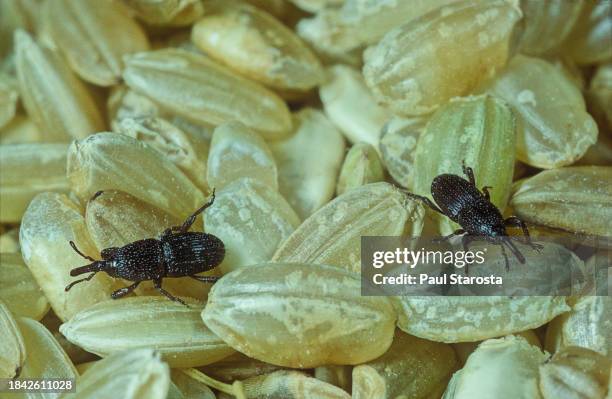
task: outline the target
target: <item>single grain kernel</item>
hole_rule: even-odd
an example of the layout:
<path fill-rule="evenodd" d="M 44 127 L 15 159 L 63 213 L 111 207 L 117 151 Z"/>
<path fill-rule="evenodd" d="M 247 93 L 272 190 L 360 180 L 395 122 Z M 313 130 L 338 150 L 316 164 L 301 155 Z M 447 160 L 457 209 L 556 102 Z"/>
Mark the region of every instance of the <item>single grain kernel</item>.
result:
<path fill-rule="evenodd" d="M 311 18 L 302 19 L 297 26 L 297 32 L 315 48 L 324 53 L 336 55 L 356 50 L 360 50 L 363 46 L 376 43 L 390 30 L 424 15 L 431 11 L 458 0 L 426 0 L 398 1 L 339 0 L 335 0 L 336 7 L 318 7 L 316 15 Z M 297 4 L 306 2 L 308 0 L 295 0 Z M 303 8 L 309 11 L 316 11 L 311 9 Z"/>
<path fill-rule="evenodd" d="M 214 285 L 202 315 L 205 324 L 229 345 L 250 357 L 266 362 L 286 367 L 307 368 L 333 364 L 357 364 L 371 360 L 383 354 L 391 344 L 395 322 L 395 313 L 388 298 L 360 296 L 360 280 L 358 275 L 339 268 L 314 264 L 283 263 L 262 264 L 237 270 L 227 275 Z"/>
<path fill-rule="evenodd" d="M 147 144 L 122 134 L 106 133 L 99 133 L 80 141 L 76 141 L 71 144 L 68 153 L 67 175 L 76 194 L 84 201 L 91 198 L 99 190 L 120 190 L 161 209 L 183 220 L 204 204 L 205 200 L 203 193 L 193 184 L 183 172 L 168 159 L 161 157 L 159 151 Z"/>
<path fill-rule="evenodd" d="M 305 108 L 293 115 L 293 121 L 296 131 L 290 138 L 273 142 L 269 144 L 278 166 L 278 180 L 280 192 L 296 212 L 302 220 L 306 218 L 330 200 L 333 196 L 339 170 L 344 156 L 345 144 L 342 135 L 323 113 L 312 108 Z"/>
<path fill-rule="evenodd" d="M 362 186 L 371 183 L 382 181 L 384 180 L 384 170 L 376 149 L 369 144 L 365 143 L 357 143 L 351 147 L 344 160 L 338 180 L 336 191 L 339 196 L 350 189 Z"/>
<path fill-rule="evenodd" d="M 16 321 L 7 306 L 0 300 L 0 378 L 7 379 L 11 379 L 19 376 L 26 360 L 26 350 L 23 338 Z"/>
<path fill-rule="evenodd" d="M 483 341 L 474 341 L 470 342 L 460 342 L 452 344 L 453 349 L 454 348 L 461 365 L 465 365 L 468 358 L 476 349 Z M 542 349 L 542 345 L 539 339 L 534 330 L 526 330 L 521 332 L 514 334 L 526 339 L 528 343 L 541 349 Z"/>
<path fill-rule="evenodd" d="M 0 146 L 0 198 L 0 222 L 19 222 L 29 203 L 37 194 L 46 191 L 65 192 L 69 191 L 69 183 L 66 177 L 66 161 L 68 144 L 37 144 L 13 144 Z"/>
<path fill-rule="evenodd" d="M 510 202 L 515 214 L 527 222 L 582 233 L 605 236 L 612 236 L 612 166 L 581 166 L 555 169 L 541 172 L 532 177 L 520 181 L 515 184 Z"/>
<path fill-rule="evenodd" d="M 184 221 L 173 216 L 122 191 L 105 191 L 88 201 L 85 216 L 87 227 L 93 241 L 99 251 L 112 247 L 122 247 L 135 241 L 150 238 L 158 238 L 165 229 L 181 225 Z M 164 283 L 164 289 L 176 296 L 186 296 L 201 300 L 205 299 L 210 286 L 187 277 L 179 278 L 165 278 Z M 143 281 L 134 292 L 139 295 L 160 295 L 151 281 Z M 197 220 L 191 231 L 202 231 L 201 223 Z M 213 275 L 216 271 L 206 272 L 205 275 Z"/>
<path fill-rule="evenodd" d="M 519 45 L 521 52 L 533 55 L 541 55 L 557 50 L 560 45 L 572 30 L 579 16 L 584 5 L 584 2 L 578 1 L 554 0 L 548 1 L 540 1 L 520 0 L 520 6 L 524 15 L 523 22 L 524 26 Z"/>
<path fill-rule="evenodd" d="M 490 78 L 505 65 L 512 52 L 512 34 L 515 24 L 521 17 L 521 11 L 509 2 L 501 0 L 479 2 L 464 0 L 438 9 L 388 32 L 377 45 L 367 50 L 364 55 L 365 64 L 363 70 L 366 82 L 378 100 L 391 107 L 394 112 L 401 115 L 423 115 L 431 112 L 451 98 L 468 94 L 484 81 Z"/>
<path fill-rule="evenodd" d="M 93 98 L 85 86 L 72 72 L 63 60 L 51 50 L 37 44 L 28 33 L 18 30 L 15 35 L 16 60 L 15 60 L 20 92 L 23 104 L 29 115 L 43 132 L 45 141 L 67 142 L 72 138 L 82 138 L 104 129 L 104 122 L 95 103 Z"/>
<path fill-rule="evenodd" d="M 612 47 L 610 44 L 610 37 L 612 37 L 612 22 L 610 16 L 612 12 L 612 3 L 608 1 L 586 0 L 582 9 L 582 11 L 571 33 L 564 43 L 562 51 L 579 64 L 590 64 L 607 61 L 612 57 Z"/>
<path fill-rule="evenodd" d="M 501 399 L 532 398 L 540 398 L 538 383 L 538 367 L 549 357 L 538 348 L 531 345 L 521 337 L 509 336 L 504 338 L 488 340 L 479 345 L 477 349 L 470 355 L 463 369 L 457 372 L 444 395 L 444 399 L 482 399 L 495 397 Z"/>
<path fill-rule="evenodd" d="M 409 398 L 421 398 L 439 396 L 445 388 L 452 374 L 458 367 L 458 361 L 453 348 L 449 345 L 425 340 L 411 336 L 397 330 L 392 345 L 384 355 L 372 361 L 356 366 L 352 373 L 353 384 L 352 393 L 354 399 L 367 399 L 372 398 L 387 399 L 404 397 Z"/>
<path fill-rule="evenodd" d="M 570 312 L 562 315 L 551 321 L 546 332 L 545 349 L 552 353 L 562 350 L 570 346 L 578 346 L 596 351 L 607 356 L 612 355 L 612 300 L 606 296 L 586 296 L 577 299 Z"/>
<path fill-rule="evenodd" d="M 46 22 L 52 38 L 63 54 L 71 68 L 83 79 L 94 84 L 102 86 L 110 86 L 119 82 L 123 67 L 122 57 L 127 54 L 148 50 L 149 44 L 144 32 L 140 27 L 130 16 L 124 5 L 120 1 L 76 0 L 59 0 L 46 3 Z"/>
<path fill-rule="evenodd" d="M 70 379 L 77 380 L 78 373 L 72 362 L 60 345 L 50 332 L 40 323 L 28 318 L 22 317 L 17 319 L 17 324 L 20 330 L 25 346 L 27 356 L 20 375 L 20 379 Z"/>
<path fill-rule="evenodd" d="M 484 89 L 511 105 L 517 117 L 517 158 L 523 162 L 539 168 L 555 168 L 568 165 L 579 159 L 596 140 L 598 132 L 597 126 L 592 117 L 586 112 L 585 103 L 580 91 L 563 73 L 546 61 L 524 56 L 515 56 L 507 68 Z"/>
<path fill-rule="evenodd" d="M 196 302 L 188 300 L 189 307 L 162 297 L 132 297 L 119 300 L 108 300 L 94 305 L 80 312 L 60 327 L 60 332 L 70 341 L 90 352 L 103 356 L 131 349 L 154 348 L 171 367 L 188 367 L 201 366 L 215 362 L 233 353 L 231 349 L 204 325 L 199 317 L 203 307 Z"/>
<path fill-rule="evenodd" d="M 591 350 L 579 347 L 567 347 L 553 355 L 550 361 L 540 366 L 539 385 L 543 399 L 573 398 L 596 399 L 605 399 L 610 377 L 611 361 L 606 357 Z"/>
<path fill-rule="evenodd" d="M 68 292 L 64 289 L 74 278 L 70 276 L 70 269 L 89 263 L 75 252 L 68 244 L 71 239 L 82 252 L 97 259 L 98 254 L 90 238 L 81 210 L 65 194 L 51 193 L 41 193 L 35 197 L 29 205 L 24 215 L 20 229 L 20 243 L 24 260 L 58 317 L 63 320 L 69 319 L 79 311 L 109 297 L 113 290 L 112 280 L 103 274 L 99 274 L 86 284 L 76 286 Z"/>
<path fill-rule="evenodd" d="M 49 304 L 42 291 L 35 280 L 32 274 L 23 261 L 21 253 L 0 253 L 0 299 L 8 308 L 13 314 L 38 320 L 42 319 L 49 309 Z"/>
<path fill-rule="evenodd" d="M 304 91 L 312 88 L 320 83 L 324 76 L 322 66 L 317 58 L 295 33 L 265 11 L 247 4 L 227 1 L 221 1 L 211 4 L 211 10 L 192 27 L 192 39 L 199 48 L 208 55 L 226 65 L 240 74 L 275 89 Z"/>
<path fill-rule="evenodd" d="M 87 369 L 79 379 L 76 385 L 77 391 L 76 398 L 81 399 L 108 398 L 141 399 L 166 399 L 170 383 L 170 371 L 168 365 L 161 360 L 159 353 L 147 348 L 126 351 L 111 355 L 97 362 Z"/>
<path fill-rule="evenodd" d="M 560 296 L 536 297 L 522 296 L 518 297 L 484 296 L 458 297 L 459 296 L 437 297 L 402 296 L 392 298 L 398 313 L 398 327 L 409 334 L 429 340 L 450 343 L 474 341 L 491 338 L 522 331 L 544 325 L 558 315 L 570 310 L 565 298 Z"/>
<path fill-rule="evenodd" d="M 317 379 L 298 371 L 277 371 L 270 374 L 250 378 L 242 382 L 246 396 L 251 399 L 281 398 L 286 399 L 316 398 L 323 399 L 350 399 L 351 397 L 347 392 L 335 386 Z"/>
<path fill-rule="evenodd" d="M 281 367 L 250 358 L 238 352 L 210 365 L 198 368 L 205 374 L 213 378 L 226 383 L 230 383 L 236 380 L 245 380 L 249 378 L 271 373 L 278 370 L 282 369 Z"/>
<path fill-rule="evenodd" d="M 216 189 L 222 189 L 234 181 L 242 177 L 247 177 L 258 181 L 274 190 L 278 189 L 278 174 L 276 164 L 272 154 L 266 143 L 258 134 L 239 122 L 231 122 L 218 126 L 214 132 L 208 157 L 207 179 L 210 186 Z"/>
<path fill-rule="evenodd" d="M 393 179 L 400 185 L 405 188 L 412 187 L 414 175 L 414 166 L 415 154 L 418 140 L 425 127 L 428 118 L 405 118 L 393 117 L 383 126 L 380 138 L 379 147 L 382 162 Z"/>
<path fill-rule="evenodd" d="M 299 226 L 300 222 L 298 217 L 281 195 L 269 187 L 255 180 L 248 178 L 244 178 L 235 181 L 216 193 L 215 203 L 205 211 L 205 231 L 218 237 L 224 242 L 226 250 L 226 256 L 220 267 L 223 273 L 270 260 L 278 246 L 282 242 Z"/>
<path fill-rule="evenodd" d="M 442 173 L 451 173 L 467 179 L 462 170 L 462 162 L 474 169 L 477 187 L 490 186 L 491 200 L 502 212 L 505 207 L 510 193 L 514 165 L 515 143 L 515 120 L 512 110 L 502 102 L 490 96 L 456 98 L 437 110 L 428 122 L 424 132 L 420 135 L 415 154 L 413 189 L 415 193 L 431 198 L 431 185 L 434 178 Z M 436 215 L 442 234 L 450 234 L 458 226 L 445 217 Z"/>
<path fill-rule="evenodd" d="M 146 0 L 125 0 L 125 2 L 135 13 L 137 18 L 150 25 L 167 26 L 184 26 L 189 25 L 194 22 L 204 14 L 204 7 L 202 2 L 197 0 L 158 0 L 154 1 Z"/>
<path fill-rule="evenodd" d="M 196 142 L 192 144 L 191 138 L 179 128 L 166 120 L 158 117 L 146 117 L 144 118 L 126 118 L 122 119 L 116 132 L 125 134 L 131 137 L 148 144 L 159 152 L 183 171 L 197 187 L 203 190 L 207 190 L 206 173 L 206 153 L 200 153 Z"/>
<path fill-rule="evenodd" d="M 287 137 L 291 129 L 291 120 L 287 105 L 275 94 L 256 83 L 235 75 L 205 56 L 192 53 L 182 50 L 165 49 L 131 55 L 125 58 L 126 67 L 123 77 L 127 85 L 136 92 L 153 98 L 163 108 L 197 124 L 216 125 L 229 121 L 236 120 L 259 132 L 265 140 Z"/>
<path fill-rule="evenodd" d="M 339 65 L 327 69 L 327 79 L 321 86 L 319 92 L 324 109 L 328 117 L 342 132 L 351 143 L 366 142 L 377 148 L 382 126 L 392 116 L 389 111 L 379 105 L 366 85 L 360 72 L 347 66 Z"/>
<path fill-rule="evenodd" d="M 296 262 L 332 265 L 355 272 L 361 271 L 361 235 L 377 236 L 395 236 L 399 235 L 418 236 L 423 228 L 424 211 L 422 205 L 408 198 L 399 190 L 388 183 L 380 182 L 366 185 L 349 191 L 330 202 L 306 219 L 277 250 L 271 260 L 279 262 Z"/>

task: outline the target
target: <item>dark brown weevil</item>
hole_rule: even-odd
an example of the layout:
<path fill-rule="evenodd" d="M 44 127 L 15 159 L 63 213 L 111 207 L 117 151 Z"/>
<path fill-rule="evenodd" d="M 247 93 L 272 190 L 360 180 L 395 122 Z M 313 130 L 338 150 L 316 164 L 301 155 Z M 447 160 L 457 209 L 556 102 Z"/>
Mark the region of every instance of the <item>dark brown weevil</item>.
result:
<path fill-rule="evenodd" d="M 215 195 L 214 189 L 210 201 L 194 212 L 182 225 L 168 228 L 162 233 L 158 239 L 152 238 L 135 241 L 122 247 L 115 247 L 107 248 L 101 251 L 102 260 L 96 260 L 82 253 L 76 246 L 74 242 L 70 240 L 70 245 L 78 254 L 93 263 L 70 270 L 70 276 L 76 276 L 90 272 L 89 276 L 71 283 L 64 289 L 67 291 L 80 282 L 91 280 L 95 274 L 102 271 L 113 277 L 125 279 L 135 283 L 113 292 L 111 298 L 117 299 L 129 294 L 143 281 L 152 280 L 156 289 L 170 299 L 186 305 L 184 301 L 174 296 L 162 288 L 162 279 L 169 277 L 190 277 L 199 281 L 214 283 L 219 277 L 207 276 L 199 276 L 195 274 L 213 269 L 223 261 L 225 253 L 224 244 L 219 238 L 211 234 L 188 231 L 199 214 L 214 203 Z"/>
<path fill-rule="evenodd" d="M 521 264 L 525 264 L 525 258 L 508 236 L 506 227 L 520 227 L 525 237 L 525 242 L 537 251 L 543 247 L 532 242 L 526 224 L 515 215 L 504 219 L 500 211 L 490 200 L 489 189 L 493 187 L 484 186 L 482 192 L 478 190 L 472 168 L 462 163 L 463 172 L 469 180 L 453 174 L 442 174 L 435 177 L 431 185 L 431 192 L 436 204 L 426 197 L 407 192 L 407 196 L 421 201 L 433 210 L 446 216 L 462 227 L 451 234 L 435 241 L 443 241 L 459 235 L 463 235 L 462 240 L 463 248 L 467 251 L 468 244 L 474 239 L 483 238 L 490 242 L 500 245 L 506 264 L 506 270 L 510 269 L 504 246 L 508 247 Z"/>

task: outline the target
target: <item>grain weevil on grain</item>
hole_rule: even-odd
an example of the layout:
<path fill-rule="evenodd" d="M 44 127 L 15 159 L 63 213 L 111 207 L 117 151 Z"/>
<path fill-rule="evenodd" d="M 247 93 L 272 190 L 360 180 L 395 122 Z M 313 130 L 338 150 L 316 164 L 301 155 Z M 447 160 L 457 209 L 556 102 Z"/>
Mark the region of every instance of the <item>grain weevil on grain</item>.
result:
<path fill-rule="evenodd" d="M 442 237 L 436 241 L 447 240 L 455 236 L 462 235 L 462 244 L 465 251 L 471 241 L 480 237 L 490 242 L 501 246 L 507 271 L 510 267 L 504 246 L 508 247 L 520 263 L 525 264 L 525 258 L 508 236 L 506 227 L 510 226 L 521 228 L 525 237 L 525 243 L 535 249 L 540 250 L 543 246 L 532 242 L 526 224 L 515 215 L 504 219 L 500 211 L 490 200 L 489 190 L 493 187 L 483 186 L 482 192 L 477 189 L 473 169 L 462 163 L 463 172 L 468 178 L 468 180 L 457 175 L 451 174 L 441 174 L 434 178 L 431 185 L 431 191 L 435 204 L 429 198 L 406 192 L 407 196 L 423 202 L 431 209 L 442 214 L 459 224 L 461 228 L 446 236 Z M 468 273 L 467 265 L 464 272 Z"/>
<path fill-rule="evenodd" d="M 73 282 L 66 287 L 66 291 L 70 290 L 74 285 L 84 281 L 89 281 L 97 273 L 103 271 L 111 276 L 133 281 L 133 284 L 113 292 L 111 298 L 117 299 L 129 294 L 142 282 L 146 280 L 153 280 L 156 289 L 171 300 L 179 302 L 187 306 L 185 302 L 171 294 L 162 288 L 162 279 L 169 277 L 182 277 L 187 276 L 199 281 L 213 283 L 217 281 L 218 277 L 210 276 L 197 276 L 198 273 L 213 269 L 223 261 L 225 254 L 225 248 L 223 242 L 217 237 L 211 234 L 188 231 L 200 213 L 213 204 L 215 197 L 214 188 L 210 201 L 197 210 L 180 226 L 175 226 L 168 228 L 158 238 L 151 238 L 135 241 L 122 247 L 112 247 L 101 250 L 102 260 L 96 260 L 84 254 L 78 249 L 73 241 L 69 243 L 77 253 L 93 263 L 70 270 L 70 276 L 76 276 L 91 272 L 87 277 Z"/>

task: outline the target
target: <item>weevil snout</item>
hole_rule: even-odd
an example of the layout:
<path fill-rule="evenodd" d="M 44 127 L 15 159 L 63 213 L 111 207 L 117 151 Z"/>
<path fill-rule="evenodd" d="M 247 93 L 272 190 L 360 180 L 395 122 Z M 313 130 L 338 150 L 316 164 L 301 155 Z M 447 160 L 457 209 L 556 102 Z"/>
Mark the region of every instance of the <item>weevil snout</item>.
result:
<path fill-rule="evenodd" d="M 105 261 L 95 261 L 93 263 L 79 267 L 75 268 L 70 271 L 70 275 L 74 277 L 85 273 L 92 272 L 97 272 L 105 270 L 107 267 L 107 262 Z"/>

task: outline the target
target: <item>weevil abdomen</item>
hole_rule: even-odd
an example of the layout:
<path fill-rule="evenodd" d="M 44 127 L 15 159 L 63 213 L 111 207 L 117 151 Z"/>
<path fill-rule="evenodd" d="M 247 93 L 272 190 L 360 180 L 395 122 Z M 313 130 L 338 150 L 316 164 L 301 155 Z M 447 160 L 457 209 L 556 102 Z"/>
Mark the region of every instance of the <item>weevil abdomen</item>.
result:
<path fill-rule="evenodd" d="M 185 232 L 176 234 L 168 235 L 161 238 L 165 262 L 166 273 L 165 277 L 179 277 L 198 273 L 210 270 L 217 266 L 223 261 L 225 253 L 224 244 L 220 239 L 213 235 L 205 233 L 193 232 Z"/>
<path fill-rule="evenodd" d="M 431 189 L 432 196 L 436 203 L 444 213 L 448 217 L 455 222 L 459 223 L 458 219 L 462 211 L 467 208 L 472 207 L 475 202 L 484 198 L 480 192 L 468 181 L 456 175 L 448 174 L 443 174 L 434 178 L 432 182 Z"/>

